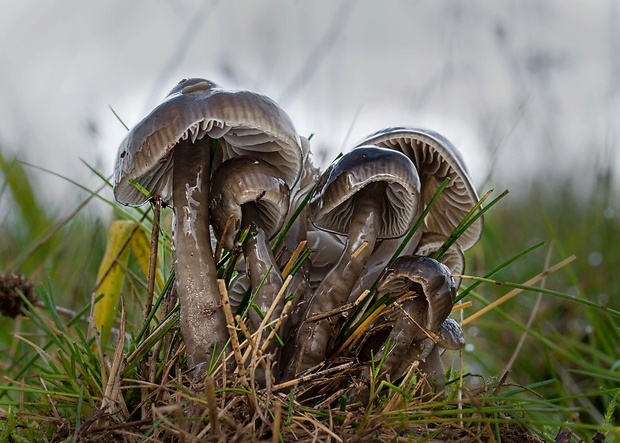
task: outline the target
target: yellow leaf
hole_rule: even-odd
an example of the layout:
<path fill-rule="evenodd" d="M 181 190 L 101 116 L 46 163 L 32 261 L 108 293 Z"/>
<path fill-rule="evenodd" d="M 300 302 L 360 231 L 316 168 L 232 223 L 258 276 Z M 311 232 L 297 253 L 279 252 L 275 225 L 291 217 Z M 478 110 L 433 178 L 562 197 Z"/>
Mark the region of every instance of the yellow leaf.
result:
<path fill-rule="evenodd" d="M 132 233 L 136 230 L 136 223 L 128 221 L 114 221 L 109 229 L 108 240 L 106 251 L 98 272 L 97 283 L 95 290 L 95 295 L 103 294 L 103 296 L 95 306 L 93 311 L 96 326 L 100 332 L 102 346 L 105 347 L 110 335 L 121 290 L 125 275 L 125 270 L 127 265 L 129 250 L 128 246 L 131 240 Z"/>
<path fill-rule="evenodd" d="M 133 253 L 136 258 L 144 276 L 148 278 L 150 255 L 150 240 L 142 229 L 138 229 L 133 236 L 131 240 L 131 248 Z M 162 289 L 164 285 L 162 273 L 157 267 L 156 272 L 155 279 L 159 289 Z"/>

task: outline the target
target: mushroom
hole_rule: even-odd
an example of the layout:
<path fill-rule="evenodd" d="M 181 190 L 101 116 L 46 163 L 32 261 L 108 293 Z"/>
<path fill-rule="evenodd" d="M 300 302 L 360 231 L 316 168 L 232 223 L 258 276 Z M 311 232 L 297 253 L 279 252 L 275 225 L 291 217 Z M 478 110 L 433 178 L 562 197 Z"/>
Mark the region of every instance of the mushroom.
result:
<path fill-rule="evenodd" d="M 448 320 L 455 298 L 455 286 L 449 269 L 443 264 L 429 257 L 415 256 L 403 256 L 395 260 L 389 267 L 378 283 L 377 290 L 379 295 L 389 294 L 393 298 L 406 297 L 403 301 L 397 302 L 396 307 L 388 316 L 396 319 L 386 342 L 373 357 L 376 362 L 384 360 L 381 370 L 382 377 L 389 376 L 392 381 L 399 378 L 413 362 L 419 361 L 421 370 L 429 376 L 433 383 L 439 387 L 443 386 L 441 363 L 434 351 L 436 344 L 452 349 L 460 346 L 459 342 L 463 343 L 462 334 L 458 337 L 458 325 L 452 320 Z"/>
<path fill-rule="evenodd" d="M 248 274 L 253 288 L 261 288 L 253 300 L 263 313 L 269 309 L 282 284 L 282 279 L 268 241 L 277 234 L 285 221 L 289 205 L 289 188 L 278 175 L 278 171 L 267 162 L 247 156 L 241 156 L 229 160 L 221 164 L 212 176 L 211 214 L 214 233 L 226 249 L 233 249 L 240 230 L 250 227 L 250 236 L 242 245 Z M 261 320 L 251 309 L 250 316 L 252 324 L 257 328 Z M 232 227 L 226 229 L 227 224 Z"/>
<path fill-rule="evenodd" d="M 421 373 L 425 374 L 425 383 L 422 387 L 421 392 L 423 393 L 432 391 L 437 392 L 443 391 L 445 387 L 445 377 L 440 356 L 440 349 L 461 350 L 464 348 L 465 344 L 463 332 L 459 324 L 453 318 L 449 317 L 442 323 L 439 333 L 436 338 L 437 342 L 434 344 L 433 348 L 426 358 L 420 361 L 418 368 Z M 400 369 L 402 372 L 407 369 L 408 364 L 403 364 Z"/>
<path fill-rule="evenodd" d="M 311 221 L 317 228 L 347 236 L 346 246 L 338 261 L 314 292 L 297 333 L 294 353 L 286 372 L 288 378 L 323 361 L 331 338 L 335 330 L 337 320 L 331 317 L 314 322 L 309 321 L 310 317 L 330 311 L 343 305 L 346 301 L 353 286 L 363 271 L 378 238 L 392 238 L 402 236 L 410 229 L 418 210 L 419 194 L 419 179 L 413 163 L 404 155 L 395 151 L 374 146 L 363 146 L 348 152 L 334 162 L 321 176 L 309 203 Z"/>
<path fill-rule="evenodd" d="M 172 89 L 168 96 L 132 129 L 119 146 L 114 175 L 114 196 L 120 203 L 131 206 L 143 205 L 149 199 L 138 188 L 144 188 L 167 204 L 172 204 L 175 218 L 174 229 L 174 259 L 176 275 L 176 285 L 180 306 L 180 325 L 187 348 L 189 364 L 201 374 L 203 365 L 212 361 L 213 352 L 223 350 L 228 337 L 219 291 L 209 232 L 209 189 L 212 150 L 215 144 L 214 164 L 238 155 L 250 153 L 270 161 L 290 187 L 298 180 L 301 167 L 301 150 L 299 138 L 290 119 L 278 105 L 269 98 L 250 91 L 234 91 L 226 90 L 205 79 L 190 79 L 182 81 Z"/>
<path fill-rule="evenodd" d="M 268 240 L 278 233 L 285 220 L 289 205 L 289 188 L 279 176 L 279 171 L 266 162 L 249 156 L 241 156 L 225 161 L 214 173 L 212 179 L 210 211 L 213 229 L 225 248 L 232 250 L 240 230 L 250 227 L 250 235 L 242 244 L 246 266 L 246 271 L 255 292 L 253 302 L 263 315 L 269 310 L 282 286 L 282 279 Z M 263 318 L 253 309 L 249 309 L 249 320 L 256 331 L 259 327 Z M 278 317 L 281 312 L 284 302 L 282 298 L 267 323 Z M 275 341 L 268 349 L 275 352 Z"/>
<path fill-rule="evenodd" d="M 424 206 L 428 205 L 446 177 L 450 177 L 450 182 L 443 192 L 431 211 L 425 219 L 426 230 L 443 234 L 447 237 L 479 200 L 460 153 L 446 138 L 436 132 L 421 128 L 411 127 L 394 127 L 384 129 L 368 136 L 358 143 L 358 146 L 370 144 L 395 150 L 405 153 L 414 163 L 420 176 L 421 184 L 422 201 Z M 480 237 L 482 230 L 483 222 L 481 217 L 474 222 L 456 241 L 463 251 L 468 249 L 476 243 Z M 413 251 L 403 251 L 407 255 Z"/>

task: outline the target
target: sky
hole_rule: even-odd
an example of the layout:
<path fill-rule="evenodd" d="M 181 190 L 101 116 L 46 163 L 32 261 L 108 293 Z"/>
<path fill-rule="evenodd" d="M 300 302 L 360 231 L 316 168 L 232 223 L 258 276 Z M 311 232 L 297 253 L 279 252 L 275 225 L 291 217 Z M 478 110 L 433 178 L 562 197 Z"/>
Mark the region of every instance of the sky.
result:
<path fill-rule="evenodd" d="M 313 134 L 314 162 L 324 166 L 339 152 L 348 150 L 356 141 L 381 128 L 400 125 L 423 126 L 446 135 L 461 152 L 478 189 L 505 188 L 517 193 L 529 191 L 535 181 L 565 178 L 589 191 L 597 171 L 620 166 L 620 156 L 616 155 L 620 125 L 620 3 L 609 0 L 395 0 L 380 2 L 373 0 L 224 0 L 196 1 L 152 0 L 89 2 L 80 1 L 0 0 L 0 148 L 4 153 L 92 187 L 101 183 L 85 164 L 95 167 L 106 177 L 112 174 L 117 148 L 126 131 L 113 112 L 128 126 L 134 125 L 182 78 L 203 76 L 225 87 L 250 89 L 271 96 L 288 112 L 301 135 Z M 78 201 L 79 191 L 54 175 L 31 169 L 44 196 L 52 202 Z"/>

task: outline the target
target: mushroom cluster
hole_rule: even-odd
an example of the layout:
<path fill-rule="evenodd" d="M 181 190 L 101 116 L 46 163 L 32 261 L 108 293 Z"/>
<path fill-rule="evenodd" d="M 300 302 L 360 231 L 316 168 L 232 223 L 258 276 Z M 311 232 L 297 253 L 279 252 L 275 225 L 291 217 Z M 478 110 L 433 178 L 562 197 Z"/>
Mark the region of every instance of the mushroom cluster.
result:
<path fill-rule="evenodd" d="M 368 379 L 371 359 L 384 362 L 379 376 L 395 381 L 416 364 L 431 390 L 442 390 L 445 381 L 440 359 L 440 349 L 462 349 L 464 342 L 460 326 L 449 317 L 460 281 L 451 275 L 464 271 L 463 251 L 473 246 L 481 235 L 482 221 L 480 217 L 452 242 L 446 243 L 465 216 L 475 208 L 478 199 L 458 150 L 440 134 L 420 128 L 406 127 L 387 128 L 366 137 L 322 172 L 312 164 L 309 140 L 298 135 L 289 116 L 269 97 L 250 91 L 225 89 L 205 79 L 186 79 L 174 87 L 165 99 L 134 127 L 120 144 L 114 174 L 114 196 L 122 205 L 139 206 L 156 197 L 173 209 L 174 266 L 180 309 L 180 327 L 186 345 L 188 365 L 199 375 L 227 346 L 229 336 L 218 279 L 224 278 L 233 308 L 245 316 L 251 333 L 267 324 L 282 340 L 267 340 L 265 333 L 257 344 L 272 364 L 271 369 L 255 375 L 258 384 L 291 379 L 345 357 L 360 362 L 359 380 Z M 219 271 L 214 258 L 214 245 L 224 250 L 226 272 Z M 299 244 L 308 246 L 307 260 L 299 260 Z M 432 258 L 441 247 L 445 251 L 438 260 Z M 369 306 L 382 306 L 369 317 Z M 288 276 L 284 297 L 278 297 Z M 450 179 L 439 195 L 438 191 L 446 179 Z"/>

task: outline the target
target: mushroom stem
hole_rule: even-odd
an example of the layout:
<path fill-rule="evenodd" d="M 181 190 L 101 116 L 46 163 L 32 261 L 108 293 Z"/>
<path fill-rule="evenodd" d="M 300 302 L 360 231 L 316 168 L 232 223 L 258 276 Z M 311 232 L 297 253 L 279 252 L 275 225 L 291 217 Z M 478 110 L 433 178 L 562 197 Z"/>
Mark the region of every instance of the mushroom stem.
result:
<path fill-rule="evenodd" d="M 389 349 L 386 343 L 375 356 L 375 363 L 384 360 L 381 370 L 381 378 L 385 378 L 385 374 L 390 374 L 390 379 L 395 380 L 401 375 L 400 371 L 407 368 L 415 361 L 424 360 L 434 347 L 434 343 L 420 327 L 426 327 L 429 307 L 426 301 L 419 296 L 401 303 L 402 312 L 396 311 L 399 316 L 389 336 Z"/>
<path fill-rule="evenodd" d="M 425 359 L 420 361 L 419 368 L 420 372 L 425 375 L 425 383 L 420 388 L 420 394 L 423 395 L 431 393 L 437 393 L 442 392 L 445 388 L 446 380 L 440 353 L 438 346 L 434 346 L 429 354 Z"/>
<path fill-rule="evenodd" d="M 178 294 L 180 307 L 180 326 L 187 349 L 189 365 L 195 368 L 198 377 L 208 370 L 203 366 L 212 360 L 213 352 L 222 352 L 228 337 L 227 328 L 217 284 L 217 273 L 213 257 L 209 229 L 209 191 L 210 159 L 209 138 L 205 138 L 193 144 L 187 141 L 181 141 L 173 150 L 174 165 L 173 176 L 173 206 L 175 217 L 174 240 L 174 254 L 176 278 L 176 289 Z"/>
<path fill-rule="evenodd" d="M 384 183 L 376 182 L 368 185 L 356 194 L 353 209 L 353 214 L 348 231 L 348 238 L 345 249 L 338 262 L 315 291 L 310 301 L 302 323 L 299 327 L 296 340 L 296 346 L 293 357 L 288 366 L 286 373 L 287 378 L 292 378 L 298 373 L 318 364 L 324 360 L 330 340 L 333 336 L 338 322 L 337 318 L 329 318 L 310 323 L 305 320 L 320 313 L 330 311 L 341 306 L 346 302 L 351 290 L 361 274 L 372 252 L 376 242 L 378 233 L 377 225 L 381 222 L 380 215 L 382 211 L 382 200 L 375 196 L 383 195 L 382 188 Z"/>
<path fill-rule="evenodd" d="M 244 242 L 243 249 L 246 262 L 246 270 L 250 277 L 252 287 L 256 292 L 253 298 L 253 306 L 249 308 L 248 316 L 254 329 L 258 330 L 263 321 L 263 317 L 269 310 L 276 296 L 282 287 L 283 281 L 272 253 L 271 248 L 264 230 L 258 223 L 250 223 L 252 235 Z M 267 353 L 272 354 L 275 364 L 279 361 L 280 348 L 275 340 L 271 340 L 266 349 Z M 270 317 L 265 320 L 265 324 L 269 324 L 281 314 L 285 299 L 281 298 Z M 257 366 L 255 376 L 260 386 L 267 386 L 267 374 L 261 366 Z M 249 219 L 258 220 L 253 212 L 258 212 L 254 204 L 246 204 L 241 206 L 245 218 L 249 214 Z M 257 346 L 262 349 L 265 338 L 268 334 L 269 330 L 264 330 L 258 339 Z M 275 383 L 279 382 L 278 370 L 273 370 L 272 374 L 275 378 Z M 259 309 L 260 315 L 255 308 Z"/>
<path fill-rule="evenodd" d="M 251 203 L 242 205 L 242 211 L 243 215 L 242 226 L 250 226 L 251 236 L 243 243 L 243 250 L 246 261 L 246 269 L 250 277 L 252 288 L 257 291 L 253 299 L 254 303 L 261 313 L 266 313 L 271 306 L 275 297 L 281 289 L 283 281 L 274 257 L 266 234 L 264 229 L 257 220 L 261 219 L 255 204 Z M 263 318 L 253 309 L 249 309 L 249 318 L 252 325 L 257 330 Z M 273 312 L 272 318 L 267 320 L 267 323 L 279 316 L 282 310 L 284 301 L 282 300 Z"/>

